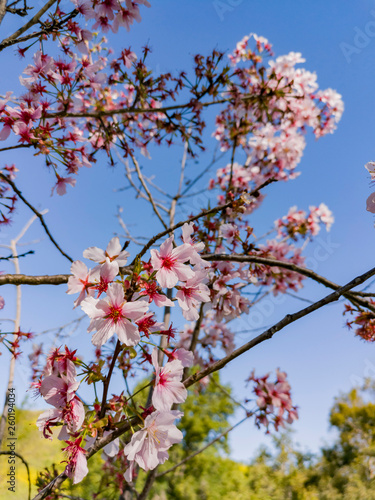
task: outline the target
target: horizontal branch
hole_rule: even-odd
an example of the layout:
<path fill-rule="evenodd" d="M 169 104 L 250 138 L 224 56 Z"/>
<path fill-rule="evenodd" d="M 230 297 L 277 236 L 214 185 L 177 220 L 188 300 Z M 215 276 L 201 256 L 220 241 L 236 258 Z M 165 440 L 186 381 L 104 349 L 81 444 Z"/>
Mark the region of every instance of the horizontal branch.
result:
<path fill-rule="evenodd" d="M 186 108 L 193 107 L 193 103 L 189 103 L 173 105 L 159 108 L 133 108 L 135 107 L 112 109 L 103 111 L 75 113 L 73 112 L 60 111 L 55 113 L 46 113 L 43 117 L 47 119 L 54 118 L 94 118 L 98 119 L 117 115 L 130 114 L 136 114 L 155 113 L 155 111 L 166 114 L 171 111 L 184 109 Z M 227 99 L 223 99 L 201 103 L 204 108 L 215 104 L 221 104 L 229 102 L 233 99 L 228 97 Z"/>
<path fill-rule="evenodd" d="M 21 274 L 6 274 L 4 275 L 0 275 L 0 286 L 8 284 L 17 285 L 58 285 L 62 284 L 67 283 L 70 275 L 67 274 L 49 275 L 33 276 Z"/>
<path fill-rule="evenodd" d="M 254 255 L 226 254 L 207 254 L 202 256 L 202 258 L 208 261 L 227 261 L 243 263 L 245 262 L 254 263 L 265 265 L 272 267 L 278 267 L 290 270 L 310 278 L 319 283 L 336 291 L 341 286 L 331 281 L 311 270 L 297 265 L 290 262 L 282 261 L 275 259 L 262 257 Z M 349 292 L 342 295 L 347 298 L 347 299 L 371 310 L 375 313 L 375 307 L 366 300 L 360 298 L 360 292 Z"/>
<path fill-rule="evenodd" d="M 375 275 L 375 268 L 372 269 L 354 279 L 327 296 L 311 305 L 293 314 L 287 314 L 283 319 L 261 334 L 239 348 L 235 350 L 229 355 L 213 363 L 206 368 L 192 375 L 184 381 L 185 388 L 187 388 L 208 375 L 221 369 L 234 359 L 261 343 L 272 338 L 274 334 L 281 330 L 286 326 L 311 313 L 330 303 L 336 301 L 347 292 L 353 288 L 365 282 L 366 280 Z"/>

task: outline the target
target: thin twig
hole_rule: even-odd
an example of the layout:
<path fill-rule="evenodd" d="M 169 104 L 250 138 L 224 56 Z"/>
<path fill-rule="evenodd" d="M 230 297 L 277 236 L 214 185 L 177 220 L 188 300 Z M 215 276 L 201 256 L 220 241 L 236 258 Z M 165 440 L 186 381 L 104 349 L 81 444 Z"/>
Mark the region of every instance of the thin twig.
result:
<path fill-rule="evenodd" d="M 51 241 L 61 254 L 71 262 L 74 260 L 62 250 L 53 237 L 50 232 L 47 226 L 41 213 L 34 208 L 24 197 L 21 192 L 10 178 L 1 173 L 0 172 L 0 177 L 6 181 L 11 186 L 14 191 L 19 197 L 34 213 L 39 219 L 46 233 Z"/>
<path fill-rule="evenodd" d="M 25 466 L 27 470 L 28 482 L 28 500 L 32 499 L 31 498 L 31 484 L 30 471 L 29 466 L 27 462 L 19 453 L 12 451 L 0 451 L 0 455 L 13 455 L 19 458 Z"/>
<path fill-rule="evenodd" d="M 132 153 L 129 153 L 135 167 L 139 180 L 141 183 L 147 195 L 148 199 L 151 204 L 155 214 L 156 214 L 165 229 L 168 229 L 168 227 L 163 219 L 160 214 L 155 204 L 154 200 L 150 191 L 143 177 L 141 170 L 137 161 L 135 157 Z"/>
<path fill-rule="evenodd" d="M 178 463 L 172 467 L 156 475 L 156 479 L 160 478 L 173 471 L 204 451 L 218 441 L 227 434 L 247 420 L 253 413 L 249 413 L 241 420 L 229 428 L 224 431 L 219 435 L 204 446 L 195 452 L 191 454 Z"/>

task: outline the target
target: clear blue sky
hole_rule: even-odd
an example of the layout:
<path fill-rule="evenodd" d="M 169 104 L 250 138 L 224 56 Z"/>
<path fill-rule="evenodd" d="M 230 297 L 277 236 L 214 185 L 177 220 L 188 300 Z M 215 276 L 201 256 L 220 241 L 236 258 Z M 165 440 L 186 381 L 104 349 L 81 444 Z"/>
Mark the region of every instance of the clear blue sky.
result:
<path fill-rule="evenodd" d="M 269 39 L 277 56 L 292 51 L 301 52 L 307 61 L 304 66 L 311 71 L 316 71 L 320 88 L 333 87 L 343 96 L 345 111 L 336 133 L 317 141 L 310 136 L 299 170 L 303 173 L 297 180 L 269 188 L 269 195 L 256 219 L 260 233 L 267 230 L 275 218 L 285 214 L 293 204 L 303 208 L 325 202 L 334 213 L 336 221 L 330 232 L 331 245 L 325 232 L 309 250 L 310 262 L 319 273 L 338 283 L 346 282 L 374 265 L 375 234 L 372 215 L 365 211 L 365 200 L 369 193 L 369 180 L 363 167 L 366 162 L 375 159 L 374 81 L 375 75 L 375 2 L 365 0 L 304 2 L 271 0 L 267 2 L 238 0 L 177 2 L 172 0 L 164 0 L 143 11 L 143 21 L 128 33 L 123 30 L 118 38 L 124 46 L 131 45 L 137 54 L 141 46 L 148 41 L 153 50 L 151 67 L 164 72 L 190 68 L 192 56 L 198 52 L 206 55 L 213 47 L 229 52 L 244 35 L 254 32 Z M 375 346 L 358 341 L 344 326 L 343 305 L 337 304 L 326 308 L 286 328 L 273 339 L 248 353 L 223 371 L 223 379 L 232 383 L 236 396 L 246 397 L 243 382 L 253 367 L 259 375 L 279 368 L 288 372 L 295 404 L 300 406 L 300 419 L 295 425 L 295 440 L 315 452 L 324 441 L 333 437 L 328 431 L 328 412 L 334 397 L 368 374 L 375 374 Z M 49 196 L 54 180 L 39 158 L 31 158 L 28 152 L 3 152 L 2 163 L 16 163 L 20 171 L 17 183 L 26 197 L 40 209 L 48 208 L 47 221 L 61 246 L 76 259 L 81 258 L 83 249 L 91 245 L 104 246 L 115 232 L 121 232 L 114 215 L 118 205 L 124 206 L 124 219 L 137 226 L 130 226 L 136 234 L 152 233 L 160 228 L 143 204 L 135 210 L 131 191 L 114 193 L 112 188 L 126 185 L 121 167 L 114 170 L 102 162 L 90 170 L 82 169 L 74 189 L 69 188 L 66 197 Z M 62 287 L 23 288 L 22 328 L 37 332 L 66 322 L 79 315 L 79 311 L 72 312 L 72 301 Z M 42 242 L 25 248 L 35 248 L 36 254 L 21 261 L 21 271 L 28 274 L 68 273 L 70 265 L 54 250 L 36 221 L 24 241 L 44 238 Z M 248 460 L 259 444 L 271 442 L 248 422 L 231 436 L 234 459 Z M 176 152 L 154 152 L 152 161 L 141 160 L 148 172 L 154 171 L 159 179 L 166 179 L 176 170 L 182 150 L 178 148 Z M 19 89 L 18 76 L 24 64 L 11 50 L 1 55 L 3 72 L 0 82 L 0 90 Z M 259 311 L 265 326 L 274 323 L 286 313 L 301 308 L 304 304 L 288 297 L 283 303 L 269 303 L 267 309 Z M 17 233 L 31 214 L 19 204 L 15 224 L 1 232 L 0 242 L 5 243 Z M 2 291 L 8 306 L 2 311 L 2 318 L 12 315 L 14 289 L 8 285 Z M 310 284 L 302 293 L 302 297 L 319 298 L 326 294 L 326 289 Z M 18 401 L 23 401 L 25 388 L 23 370 L 19 368 L 17 374 Z M 88 345 L 88 335 L 82 328 L 73 339 L 83 348 Z M 256 321 L 251 315 L 238 325 L 241 330 L 254 326 Z M 2 35 L 7 36 L 16 26 L 9 23 L 2 26 Z M 242 333 L 239 340 L 246 341 L 248 336 Z M 11 268 L 4 265 L 2 269 L 7 273 Z M 367 31 L 370 36 L 358 34 Z M 5 362 L 0 369 L 4 373 Z M 3 375 L 0 390 L 4 386 Z"/>

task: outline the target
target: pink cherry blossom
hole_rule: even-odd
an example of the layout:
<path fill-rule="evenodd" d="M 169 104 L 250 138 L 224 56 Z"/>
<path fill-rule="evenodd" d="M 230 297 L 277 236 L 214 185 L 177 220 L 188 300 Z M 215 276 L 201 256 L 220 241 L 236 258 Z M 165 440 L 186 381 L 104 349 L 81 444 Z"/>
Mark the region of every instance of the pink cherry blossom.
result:
<path fill-rule="evenodd" d="M 180 418 L 184 413 L 177 411 L 156 411 L 145 418 L 144 428 L 134 433 L 130 442 L 124 447 L 124 452 L 130 462 L 136 462 L 140 467 L 146 471 L 155 469 L 158 465 L 164 463 L 169 457 L 167 450 L 174 444 L 181 442 L 183 437 L 182 433 L 174 424 L 175 419 Z M 130 469 L 130 474 L 128 470 L 124 478 L 129 481 L 131 477 L 132 463 Z"/>
<path fill-rule="evenodd" d="M 139 296 L 148 296 L 150 304 L 153 301 L 157 307 L 174 307 L 174 302 L 169 299 L 166 295 L 162 294 L 160 288 L 155 281 L 145 281 L 142 285 L 144 289 L 139 292 Z"/>
<path fill-rule="evenodd" d="M 183 367 L 189 367 L 193 366 L 194 360 L 194 353 L 183 348 L 177 348 L 179 349 L 175 349 L 171 352 L 164 351 L 170 360 L 179 360 L 181 363 Z"/>
<path fill-rule="evenodd" d="M 207 272 L 198 271 L 192 278 L 187 280 L 186 283 L 178 287 L 178 292 L 176 293 L 176 297 L 186 320 L 197 320 L 199 316 L 198 307 L 202 302 L 210 302 L 210 291 L 204 281 L 207 281 Z"/>
<path fill-rule="evenodd" d="M 104 264 L 107 257 L 111 262 L 115 261 L 120 267 L 126 265 L 129 254 L 126 250 L 122 251 L 121 248 L 120 242 L 118 237 L 114 237 L 109 242 L 105 251 L 97 247 L 90 247 L 83 252 L 83 257 L 92 260 L 101 264 Z"/>
<path fill-rule="evenodd" d="M 188 392 L 181 381 L 183 374 L 183 365 L 179 360 L 169 361 L 164 367 L 160 367 L 158 361 L 158 351 L 155 347 L 152 353 L 152 360 L 155 370 L 155 385 L 152 397 L 152 402 L 155 409 L 162 411 L 169 411 L 174 403 L 183 403 L 186 399 Z"/>
<path fill-rule="evenodd" d="M 162 244 L 159 251 L 155 249 L 151 249 L 151 261 L 153 268 L 157 271 L 156 278 L 162 287 L 173 288 L 179 280 L 186 281 L 194 276 L 194 272 L 188 265 L 184 264 L 194 255 L 194 251 L 191 245 L 184 244 L 173 249 L 173 236 L 171 236 Z"/>
<path fill-rule="evenodd" d="M 93 287 L 98 277 L 98 273 L 97 270 L 88 270 L 87 266 L 83 262 L 79 261 L 74 261 L 71 267 L 71 272 L 73 276 L 70 276 L 68 280 L 68 289 L 66 293 L 70 294 L 79 293 L 78 297 L 74 303 L 74 307 L 77 307 L 84 300 L 86 296 L 90 296 L 94 295 L 95 291 Z"/>
<path fill-rule="evenodd" d="M 143 300 L 139 300 L 134 302 L 126 302 L 124 295 L 123 286 L 119 283 L 113 283 L 108 286 L 107 294 L 107 298 L 103 299 L 95 299 L 92 297 L 87 297 L 81 304 L 82 310 L 92 319 L 88 328 L 89 332 L 96 331 L 92 338 L 92 343 L 97 346 L 103 345 L 116 332 L 119 340 L 128 346 L 134 346 L 140 341 L 140 335 L 137 326 L 129 320 L 138 321 L 147 311 L 149 306 L 147 302 Z"/>
<path fill-rule="evenodd" d="M 66 194 L 66 185 L 68 184 L 74 187 L 76 183 L 76 179 L 75 179 L 71 177 L 62 177 L 57 174 L 57 181 L 55 185 L 53 187 L 51 192 L 51 196 L 52 196 L 55 189 L 56 189 L 56 193 L 61 196 L 65 194 Z"/>
<path fill-rule="evenodd" d="M 191 245 L 194 250 L 190 258 L 190 263 L 199 267 L 210 267 L 210 263 L 201 258 L 198 252 L 204 251 L 205 245 L 203 242 L 196 242 L 192 237 L 194 230 L 194 225 L 191 221 L 191 223 L 185 223 L 182 228 L 182 238 L 184 243 Z"/>
<path fill-rule="evenodd" d="M 82 481 L 82 480 L 88 473 L 87 461 L 86 456 L 86 450 L 80 446 L 82 442 L 82 437 L 78 437 L 75 441 L 65 441 L 68 445 L 64 450 L 68 455 L 68 464 L 65 469 L 65 473 L 72 479 L 73 484 L 76 484 Z"/>

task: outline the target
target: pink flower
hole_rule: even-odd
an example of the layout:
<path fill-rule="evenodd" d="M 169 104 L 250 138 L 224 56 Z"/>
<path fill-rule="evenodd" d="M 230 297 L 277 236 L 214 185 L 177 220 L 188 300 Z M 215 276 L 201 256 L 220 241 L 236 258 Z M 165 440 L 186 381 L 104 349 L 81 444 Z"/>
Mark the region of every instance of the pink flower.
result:
<path fill-rule="evenodd" d="M 187 350 L 183 348 L 178 348 L 180 349 L 175 349 L 171 352 L 170 353 L 165 351 L 165 353 L 168 357 L 171 360 L 175 360 L 175 359 L 180 361 L 183 367 L 189 367 L 193 366 L 194 360 L 194 354 L 190 351 Z"/>
<path fill-rule="evenodd" d="M 174 403 L 182 403 L 186 400 L 187 394 L 187 390 L 181 381 L 183 374 L 183 364 L 178 360 L 167 362 L 164 367 L 160 367 L 158 363 L 158 351 L 155 347 L 152 353 L 152 360 L 155 370 L 155 385 L 152 397 L 152 403 L 155 409 L 162 411 L 169 411 Z"/>
<path fill-rule="evenodd" d="M 181 417 L 184 413 L 177 411 L 168 411 L 164 412 L 156 411 L 145 419 L 144 428 L 134 433 L 130 442 L 124 447 L 124 452 L 130 462 L 137 462 L 140 467 L 146 471 L 152 470 L 160 464 L 165 462 L 169 456 L 167 451 L 173 444 L 181 442 L 183 437 L 182 433 L 173 423 L 175 419 Z M 131 463 L 130 468 L 125 474 L 125 479 L 130 483 L 133 463 Z"/>
<path fill-rule="evenodd" d="M 197 320 L 199 316 L 199 314 L 197 306 L 201 303 L 210 301 L 210 292 L 207 286 L 202 282 L 206 279 L 207 273 L 202 271 L 196 273 L 193 278 L 189 279 L 183 286 L 179 287 L 176 297 L 183 313 L 184 318 L 190 321 Z"/>
<path fill-rule="evenodd" d="M 68 184 L 74 187 L 76 183 L 76 179 L 75 179 L 71 177 L 65 177 L 67 178 L 62 177 L 57 174 L 57 181 L 55 185 L 53 187 L 51 193 L 51 197 L 56 187 L 56 193 L 61 196 L 65 194 L 66 194 L 66 185 Z"/>
<path fill-rule="evenodd" d="M 226 223 L 228 224 L 222 224 L 220 227 L 219 233 L 222 238 L 226 239 L 228 244 L 232 244 L 239 234 L 238 227 L 234 224 Z"/>
<path fill-rule="evenodd" d="M 77 307 L 84 300 L 86 296 L 92 296 L 95 292 L 93 286 L 97 278 L 97 270 L 88 270 L 87 266 L 83 262 L 79 261 L 74 261 L 71 267 L 71 271 L 73 275 L 69 277 L 68 282 L 68 288 L 67 293 L 70 294 L 79 293 L 78 297 L 74 303 L 74 307 Z"/>
<path fill-rule="evenodd" d="M 65 407 L 66 403 L 72 400 L 79 386 L 79 383 L 76 379 L 76 371 L 74 363 L 67 359 L 67 368 L 66 373 L 59 377 L 53 374 L 46 377 L 41 381 L 40 392 L 46 401 L 48 403 L 58 408 Z"/>
<path fill-rule="evenodd" d="M 80 446 L 82 441 L 82 437 L 80 437 L 74 441 L 65 441 L 68 445 L 64 450 L 68 455 L 68 464 L 66 467 L 65 472 L 72 480 L 74 485 L 75 484 L 79 483 L 88 473 L 87 461 L 86 456 L 86 451 Z"/>
<path fill-rule="evenodd" d="M 82 302 L 81 306 L 83 310 L 91 319 L 88 331 L 96 331 L 92 338 L 92 343 L 97 346 L 102 346 L 116 331 L 119 340 L 128 346 L 134 346 L 139 342 L 140 336 L 138 329 L 130 320 L 137 321 L 148 311 L 148 302 L 141 300 L 134 302 L 126 302 L 122 285 L 119 283 L 114 283 L 108 286 L 107 294 L 107 298 L 101 300 L 88 297 Z"/>
<path fill-rule="evenodd" d="M 98 297 L 104 292 L 106 292 L 110 283 L 112 282 L 117 275 L 119 271 L 118 265 L 116 261 L 111 262 L 107 256 L 104 264 L 97 266 L 94 270 L 100 270 L 100 279 L 99 283 L 95 287 L 95 289 L 98 290 Z"/>
<path fill-rule="evenodd" d="M 5 304 L 5 301 L 3 297 L 1 295 L 0 298 L 0 310 L 4 308 Z"/>
<path fill-rule="evenodd" d="M 109 242 L 105 251 L 97 247 L 90 247 L 83 252 L 83 257 L 92 260 L 101 264 L 104 264 L 107 257 L 111 262 L 116 261 L 120 267 L 125 265 L 130 254 L 126 251 L 122 251 L 121 248 L 120 242 L 118 237 L 114 237 Z"/>
<path fill-rule="evenodd" d="M 200 266 L 201 267 L 210 267 L 210 263 L 201 258 L 198 252 L 203 251 L 206 245 L 202 242 L 196 242 L 192 239 L 192 235 L 194 231 L 194 225 L 191 221 L 191 223 L 185 223 L 182 228 L 182 238 L 184 243 L 192 246 L 193 250 L 192 254 L 189 260 L 191 264 Z"/>
<path fill-rule="evenodd" d="M 194 271 L 184 263 L 194 254 L 193 249 L 190 245 L 184 244 L 174 249 L 172 242 L 174 238 L 171 236 L 160 246 L 160 252 L 155 249 L 151 249 L 151 262 L 154 269 L 157 270 L 156 277 L 162 287 L 172 288 L 177 284 L 178 280 L 185 281 L 193 277 L 194 275 Z"/>
<path fill-rule="evenodd" d="M 142 285 L 145 289 L 139 292 L 139 296 L 149 296 L 149 302 L 154 301 L 155 305 L 159 307 L 174 307 L 174 302 L 173 302 L 163 294 L 159 293 L 161 291 L 160 288 L 155 281 L 147 281 Z"/>

